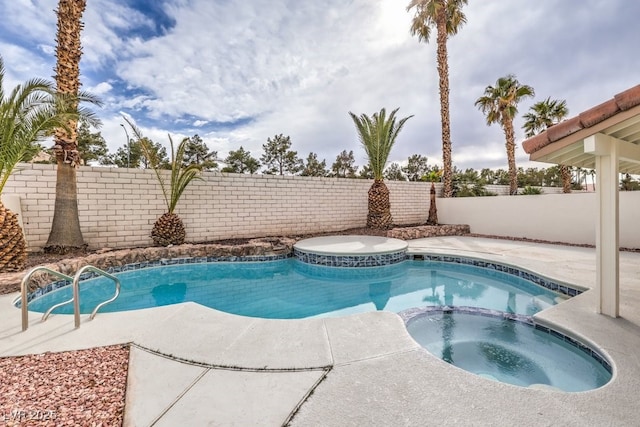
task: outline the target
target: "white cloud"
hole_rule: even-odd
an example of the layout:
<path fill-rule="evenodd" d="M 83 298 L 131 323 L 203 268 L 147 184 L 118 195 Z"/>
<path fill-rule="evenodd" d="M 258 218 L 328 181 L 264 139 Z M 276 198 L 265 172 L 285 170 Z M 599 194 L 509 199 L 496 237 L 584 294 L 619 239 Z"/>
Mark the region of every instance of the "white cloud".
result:
<path fill-rule="evenodd" d="M 164 11 L 176 26 L 144 40 L 141 34 L 158 24 L 153 19 L 123 3 L 97 0 L 88 3 L 84 19 L 82 72 L 85 86 L 103 97 L 103 133 L 111 150 L 124 142 L 119 111 L 130 113 L 141 124 L 144 134 L 165 143 L 167 131 L 178 137 L 198 132 L 208 145 L 222 156 L 241 145 L 258 157 L 267 138 L 280 133 L 290 136 L 301 158 L 312 151 L 331 164 L 340 150 L 353 150 L 359 165 L 365 160 L 347 111 L 359 114 L 400 107 L 399 116 L 416 115 L 406 123 L 389 160 L 403 161 L 414 152 L 428 156 L 431 163 L 441 161 L 440 120 L 435 35 L 429 44 L 421 43 L 408 33 L 412 14 L 405 11 L 409 1 L 369 0 L 306 2 L 287 0 L 252 0 L 244 2 L 225 2 L 169 0 L 162 3 Z M 640 5 L 623 0 L 585 0 L 578 9 L 573 2 L 483 0 L 464 7 L 468 22 L 449 42 L 451 116 L 454 163 L 460 168 L 507 167 L 503 133 L 498 125 L 488 127 L 474 103 L 486 86 L 507 73 L 515 73 L 521 81 L 534 87 L 538 96 L 521 104 L 519 113 L 524 113 L 534 101 L 548 97 L 566 99 L 572 115 L 612 97 L 616 93 L 636 85 L 640 59 L 634 52 L 640 29 L 635 23 Z M 10 81 L 22 81 L 29 77 L 53 75 L 55 20 L 52 4 L 43 0 L 0 1 L 7 24 L 0 33 L 0 46 Z M 246 123 L 210 131 L 212 124 L 244 119 Z M 518 164 L 527 164 L 527 155 L 518 149 Z M 516 119 L 517 137 L 522 139 L 521 118 Z"/>

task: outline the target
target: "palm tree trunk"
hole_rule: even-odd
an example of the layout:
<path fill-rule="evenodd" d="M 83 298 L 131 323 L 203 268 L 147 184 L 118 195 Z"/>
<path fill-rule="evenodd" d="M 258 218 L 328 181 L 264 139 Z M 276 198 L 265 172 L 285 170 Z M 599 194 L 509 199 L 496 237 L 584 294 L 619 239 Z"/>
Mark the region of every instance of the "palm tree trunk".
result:
<path fill-rule="evenodd" d="M 436 183 L 432 182 L 430 192 L 430 205 L 427 222 L 428 225 L 437 225 L 438 223 L 437 211 L 436 202 L 436 193 L 435 184 Z"/>
<path fill-rule="evenodd" d="M 442 150 L 443 150 L 443 197 L 452 197 L 452 153 L 450 129 L 449 88 L 447 41 L 446 15 L 443 7 L 437 16 L 437 66 L 439 78 L 439 87 L 441 114 Z"/>
<path fill-rule="evenodd" d="M 392 218 L 390 208 L 390 203 L 389 190 L 382 180 L 375 179 L 368 192 L 368 204 L 367 227 L 377 229 L 389 229 L 392 225 Z"/>
<path fill-rule="evenodd" d="M 46 252 L 55 253 L 65 253 L 74 249 L 81 249 L 86 246 L 84 242 L 80 226 L 77 198 L 76 168 L 67 163 L 58 163 L 57 167 L 56 182 L 56 196 L 54 208 L 54 213 L 51 230 L 48 240 L 44 248 Z"/>
<path fill-rule="evenodd" d="M 5 208 L 4 204 L 0 200 L 0 272 L 12 272 L 24 270 L 26 263 L 26 243 L 22 228 L 20 227 L 17 215 L 11 211 Z"/>
<path fill-rule="evenodd" d="M 517 172 L 515 158 L 515 134 L 512 119 L 505 118 L 502 123 L 506 139 L 506 149 L 508 161 L 510 195 L 516 195 L 518 190 L 517 179 Z"/>
<path fill-rule="evenodd" d="M 560 165 L 560 173 L 562 182 L 563 192 L 564 193 L 571 193 L 571 180 L 572 176 L 571 172 L 570 167 L 569 167 L 565 165 Z"/>
<path fill-rule="evenodd" d="M 73 248 L 80 248 L 85 246 L 80 228 L 77 201 L 76 167 L 81 163 L 77 149 L 77 135 L 76 131 L 77 123 L 73 120 L 69 125 L 69 133 L 64 129 L 58 129 L 55 134 L 55 141 L 54 150 L 57 160 L 56 195 L 52 228 L 44 251 L 64 253 Z M 80 35 L 83 25 L 81 21 L 82 15 L 86 7 L 86 0 L 59 0 L 57 12 L 57 42 L 56 55 L 57 59 L 55 80 L 58 92 L 68 94 L 77 95 L 80 88 L 80 73 L 79 64 L 82 53 Z"/>

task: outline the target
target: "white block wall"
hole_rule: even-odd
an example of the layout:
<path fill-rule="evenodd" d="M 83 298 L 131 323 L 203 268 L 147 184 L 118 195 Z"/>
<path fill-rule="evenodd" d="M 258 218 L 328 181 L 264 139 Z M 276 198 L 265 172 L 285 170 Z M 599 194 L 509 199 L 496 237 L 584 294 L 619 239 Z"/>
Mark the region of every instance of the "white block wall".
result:
<path fill-rule="evenodd" d="M 469 224 L 472 232 L 481 234 L 538 239 L 563 242 L 595 245 L 596 217 L 596 193 L 572 193 L 523 196 L 504 196 L 469 198 L 438 199 L 437 204 L 440 223 L 457 224 Z M 640 192 L 619 192 L 620 216 L 620 246 L 628 248 L 640 248 L 640 228 L 638 224 L 638 212 L 640 212 Z"/>
<path fill-rule="evenodd" d="M 198 242 L 229 238 L 311 233 L 321 231 L 342 230 L 366 225 L 367 205 L 367 192 L 372 182 L 368 180 L 327 178 L 226 174 L 208 172 L 203 174 L 204 179 L 195 181 L 188 187 L 178 205 L 176 212 L 184 220 L 188 242 Z M 89 167 L 81 167 L 78 171 L 78 198 L 80 220 L 84 239 L 92 248 L 146 246 L 152 243 L 149 235 L 156 219 L 167 209 L 153 170 Z M 56 174 L 54 165 L 21 164 L 5 186 L 4 194 L 20 196 L 25 235 L 30 250 L 38 250 L 46 244 L 53 216 Z M 390 182 L 392 213 L 396 224 L 424 223 L 428 210 L 429 183 Z"/>
<path fill-rule="evenodd" d="M 189 243 L 231 238 L 300 234 L 341 230 L 366 226 L 368 180 L 350 179 L 204 173 L 202 181 L 195 181 L 187 188 L 176 210 L 184 221 Z M 440 223 L 451 224 L 468 224 L 474 233 L 548 240 L 582 244 L 595 244 L 595 193 L 575 193 L 526 196 L 497 196 L 493 197 L 436 199 Z M 167 210 L 153 170 L 83 167 L 78 170 L 79 212 L 83 237 L 91 248 L 109 247 L 116 248 L 151 245 L 150 233 L 155 220 Z M 49 235 L 55 200 L 55 165 L 22 164 L 8 181 L 3 193 L 4 198 L 19 195 L 25 234 L 30 250 L 39 250 L 45 245 Z M 428 213 L 430 183 L 387 181 L 391 194 L 392 213 L 396 224 L 413 224 L 425 222 Z M 620 192 L 620 243 L 622 247 L 640 248 L 640 229 L 637 225 L 637 214 L 640 210 L 640 192 Z"/>

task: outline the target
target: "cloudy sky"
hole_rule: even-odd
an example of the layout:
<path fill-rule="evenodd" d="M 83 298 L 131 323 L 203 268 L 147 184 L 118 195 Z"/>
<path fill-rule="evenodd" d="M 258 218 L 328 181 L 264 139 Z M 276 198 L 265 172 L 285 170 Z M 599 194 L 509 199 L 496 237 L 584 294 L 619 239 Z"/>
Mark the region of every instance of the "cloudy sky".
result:
<path fill-rule="evenodd" d="M 175 138 L 197 134 L 221 157 L 242 146 L 258 158 L 267 139 L 277 134 L 289 135 L 300 158 L 314 152 L 330 165 L 341 150 L 354 150 L 358 166 L 366 162 L 348 112 L 372 114 L 384 107 L 388 110 L 400 107 L 399 116 L 413 115 L 400 135 L 389 160 L 402 161 L 412 154 L 425 154 L 433 165 L 441 161 L 441 145 L 435 36 L 430 44 L 421 43 L 408 32 L 412 15 L 405 10 L 409 0 L 336 0 L 314 1 L 284 0 L 115 0 L 87 0 L 82 41 L 84 49 L 81 65 L 83 88 L 100 96 L 106 105 L 97 111 L 104 124 L 101 130 L 112 152 L 126 143 L 122 115 L 132 117 L 147 137 L 165 143 L 169 132 Z M 567 100 L 571 116 L 609 99 L 614 95 L 639 83 L 640 2 L 628 0 L 471 0 L 464 10 L 468 22 L 449 43 L 453 161 L 458 168 L 507 168 L 503 133 L 497 125 L 489 127 L 473 102 L 498 78 L 510 73 L 535 89 L 536 97 L 520 104 L 520 115 L 526 112 L 532 103 L 549 97 Z M 33 77 L 53 77 L 57 1 L 51 0 L 0 0 L 4 16 L 0 34 L 0 50 L 6 69 L 5 89 Z M 546 166 L 529 162 L 520 146 L 517 153 L 518 166 Z M 518 141 L 523 140 L 522 119 L 516 121 Z"/>

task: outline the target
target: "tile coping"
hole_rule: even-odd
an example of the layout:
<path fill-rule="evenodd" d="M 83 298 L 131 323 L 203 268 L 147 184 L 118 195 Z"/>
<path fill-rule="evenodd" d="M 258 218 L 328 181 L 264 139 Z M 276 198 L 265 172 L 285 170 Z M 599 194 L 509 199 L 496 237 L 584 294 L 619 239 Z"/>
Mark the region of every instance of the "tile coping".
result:
<path fill-rule="evenodd" d="M 483 308 L 463 306 L 427 306 L 421 307 L 411 308 L 398 313 L 407 326 L 416 319 L 436 314 L 445 313 L 460 313 L 497 318 L 513 321 L 531 326 L 540 331 L 555 337 L 580 350 L 597 361 L 601 365 L 611 374 L 613 373 L 612 365 L 607 356 L 578 340 L 546 326 L 536 323 L 534 317 L 530 316 Z"/>
<path fill-rule="evenodd" d="M 326 264 L 308 263 L 314 265 L 333 267 L 362 268 L 396 264 L 406 260 L 418 260 L 462 264 L 496 271 L 496 275 L 501 274 L 508 274 L 527 280 L 550 290 L 572 297 L 580 294 L 587 289 L 552 280 L 521 268 L 493 261 L 471 257 L 436 254 L 408 254 L 403 252 L 398 254 L 386 254 L 375 256 L 380 258 L 373 258 L 369 255 L 352 257 L 344 256 L 334 256 L 335 260 L 322 260 L 333 264 Z M 294 250 L 290 253 L 275 255 L 249 256 L 224 256 L 190 257 L 162 259 L 105 268 L 106 272 L 112 274 L 149 268 L 165 266 L 190 264 L 224 262 L 259 262 L 276 261 L 295 257 Z M 63 280 L 58 280 L 47 284 L 30 293 L 27 298 L 28 302 L 47 293 L 68 285 L 71 283 Z M 81 280 L 87 280 L 98 276 L 95 272 L 87 272 L 81 276 Z M 20 296 L 12 303 L 20 308 Z M 296 258 L 305 264 L 304 259 Z M 325 258 L 329 256 L 316 256 Z"/>

